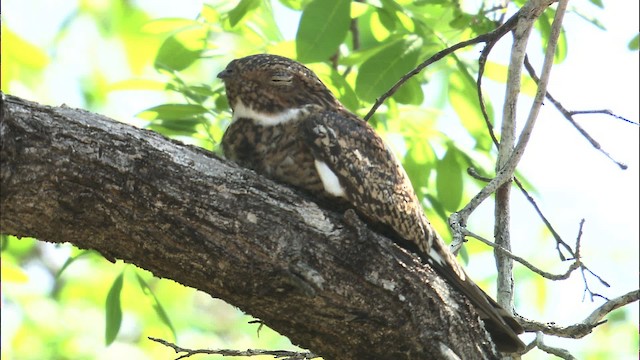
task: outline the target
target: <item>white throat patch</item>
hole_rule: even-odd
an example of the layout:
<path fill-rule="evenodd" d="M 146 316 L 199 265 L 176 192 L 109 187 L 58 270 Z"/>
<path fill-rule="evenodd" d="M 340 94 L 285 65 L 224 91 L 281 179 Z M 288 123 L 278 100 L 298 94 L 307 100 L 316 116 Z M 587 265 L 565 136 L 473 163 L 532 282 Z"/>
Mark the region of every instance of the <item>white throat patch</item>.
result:
<path fill-rule="evenodd" d="M 272 126 L 288 122 L 297 119 L 302 109 L 300 108 L 287 109 L 278 113 L 264 113 L 256 111 L 250 107 L 245 105 L 242 101 L 238 99 L 234 107 L 232 121 L 234 121 L 240 118 L 246 118 L 251 119 L 260 125 L 267 126 Z"/>

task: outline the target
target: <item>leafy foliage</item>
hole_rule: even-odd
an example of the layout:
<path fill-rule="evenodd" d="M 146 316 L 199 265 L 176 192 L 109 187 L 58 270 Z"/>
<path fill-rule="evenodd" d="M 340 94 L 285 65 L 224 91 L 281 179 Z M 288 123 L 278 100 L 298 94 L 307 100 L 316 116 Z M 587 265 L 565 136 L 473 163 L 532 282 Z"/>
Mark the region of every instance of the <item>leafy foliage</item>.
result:
<path fill-rule="evenodd" d="M 343 41 L 348 32 L 350 21 L 350 0 L 314 0 L 305 7 L 301 17 L 296 38 L 296 42 L 297 58 L 301 61 L 306 63 L 311 62 L 324 61 L 337 51 L 338 47 Z"/>
<path fill-rule="evenodd" d="M 110 345 L 115 339 L 120 329 L 122 321 L 122 310 L 120 298 L 123 282 L 124 272 L 121 272 L 113 283 L 107 295 L 105 308 L 106 312 L 106 318 L 105 341 L 107 345 Z"/>

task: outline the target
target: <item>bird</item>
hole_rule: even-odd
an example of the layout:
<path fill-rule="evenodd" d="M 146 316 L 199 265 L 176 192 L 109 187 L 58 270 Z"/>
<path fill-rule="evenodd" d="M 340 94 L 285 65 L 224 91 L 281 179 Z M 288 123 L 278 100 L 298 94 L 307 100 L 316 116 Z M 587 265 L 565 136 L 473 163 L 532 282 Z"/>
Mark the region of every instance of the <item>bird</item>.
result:
<path fill-rule="evenodd" d="M 517 335 L 523 332 L 522 325 L 471 280 L 427 218 L 409 179 L 400 162 L 388 146 L 369 124 L 344 107 L 312 70 L 292 59 L 272 54 L 256 54 L 233 60 L 217 76 L 224 84 L 232 118 L 221 140 L 222 151 L 226 158 L 267 177 L 303 190 L 316 196 L 331 199 L 348 204 L 369 224 L 379 225 L 390 230 L 425 262 L 470 300 L 483 321 L 498 350 L 505 352 L 519 352 L 525 347 Z"/>

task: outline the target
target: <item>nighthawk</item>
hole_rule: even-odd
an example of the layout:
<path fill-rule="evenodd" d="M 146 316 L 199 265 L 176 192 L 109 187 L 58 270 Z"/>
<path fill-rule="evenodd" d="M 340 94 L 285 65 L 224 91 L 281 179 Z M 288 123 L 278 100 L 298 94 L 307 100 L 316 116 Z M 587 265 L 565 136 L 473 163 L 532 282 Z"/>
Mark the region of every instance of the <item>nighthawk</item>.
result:
<path fill-rule="evenodd" d="M 422 260 L 427 262 L 453 286 L 463 293 L 475 306 L 499 350 L 512 352 L 524 348 L 516 334 L 523 332 L 521 326 L 503 309 L 470 280 L 440 237 L 430 224 L 404 170 L 390 149 L 368 124 L 346 109 L 314 73 L 302 64 L 281 56 L 260 54 L 233 60 L 218 76 L 225 84 L 228 101 L 233 112 L 233 118 L 222 139 L 223 152 L 227 158 L 266 176 L 324 197 L 329 196 L 345 201 L 370 223 L 383 225 L 392 229 L 397 236 L 415 246 Z"/>

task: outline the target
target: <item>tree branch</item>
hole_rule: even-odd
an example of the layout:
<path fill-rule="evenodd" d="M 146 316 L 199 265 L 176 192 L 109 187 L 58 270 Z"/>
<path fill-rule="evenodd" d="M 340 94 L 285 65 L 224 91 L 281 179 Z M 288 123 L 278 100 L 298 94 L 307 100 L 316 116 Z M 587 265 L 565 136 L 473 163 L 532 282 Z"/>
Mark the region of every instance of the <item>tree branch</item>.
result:
<path fill-rule="evenodd" d="M 535 346 L 541 350 L 549 354 L 554 355 L 562 359 L 567 360 L 577 360 L 568 350 L 547 345 L 544 342 L 544 336 L 542 332 L 536 332 L 536 338 L 534 342 Z"/>
<path fill-rule="evenodd" d="M 483 34 L 471 39 L 460 42 L 436 53 L 399 79 L 390 89 L 378 98 L 369 111 L 363 118 L 367 122 L 379 107 L 403 85 L 407 81 L 412 77 L 420 73 L 423 69 L 458 50 L 465 47 L 485 42 L 494 42 L 496 41 L 514 28 L 517 22 L 520 12 L 519 12 L 514 15 L 505 23 L 489 33 Z M 548 2 L 552 3 L 553 1 Z"/>
<path fill-rule="evenodd" d="M 69 242 L 81 248 L 95 249 L 108 259 L 120 259 L 204 292 L 233 304 L 300 345 L 327 359 L 393 358 L 398 359 L 448 359 L 452 352 L 462 358 L 497 358 L 497 354 L 472 306 L 433 271 L 389 240 L 368 230 L 361 238 L 342 222 L 342 215 L 325 210 L 292 189 L 278 185 L 254 173 L 217 158 L 210 152 L 167 139 L 156 133 L 132 127 L 82 110 L 48 107 L 3 95 L 0 125 L 0 232 L 20 236 L 31 236 L 48 242 Z"/>
<path fill-rule="evenodd" d="M 636 122 L 627 119 L 621 116 L 615 114 L 609 110 L 587 110 L 569 111 L 547 91 L 546 97 L 566 119 L 573 125 L 594 148 L 598 150 L 623 170 L 627 170 L 627 165 L 614 159 L 608 152 L 604 150 L 598 142 L 574 120 L 573 116 L 581 114 L 605 114 L 635 125 L 640 125 Z M 524 65 L 532 79 L 537 83 L 540 81 L 533 67 L 530 63 L 527 56 L 525 59 Z"/>
<path fill-rule="evenodd" d="M 519 319 L 526 331 L 532 331 L 541 332 L 545 334 L 567 338 L 579 339 L 591 333 L 594 328 L 607 321 L 602 319 L 609 313 L 623 306 L 640 300 L 640 290 L 636 289 L 616 298 L 607 301 L 592 312 L 589 316 L 579 323 L 567 326 L 559 326 L 554 323 L 542 323 L 526 319 L 521 317 Z"/>
<path fill-rule="evenodd" d="M 527 144 L 540 107 L 542 103 L 541 99 L 546 93 L 546 87 L 557 40 L 550 36 L 544 67 L 547 74 L 544 75 L 545 81 L 541 81 L 538 85 L 538 89 L 528 118 L 522 131 L 517 144 L 507 160 L 500 169 L 495 178 L 490 181 L 464 208 L 450 217 L 450 223 L 455 230 L 460 225 L 464 226 L 469 216 L 477 207 L 483 201 L 497 190 L 503 184 L 511 178 Z M 503 122 L 508 122 L 515 118 L 515 110 L 520 87 L 521 70 L 524 60 L 527 35 L 530 31 L 534 21 L 551 2 L 547 1 L 528 1 L 525 6 L 529 6 L 516 27 L 507 83 L 507 92 L 503 114 Z M 504 125 L 500 143 L 506 142 Z M 520 11 L 526 10 L 524 6 Z M 548 59 L 550 53 L 551 59 Z"/>
<path fill-rule="evenodd" d="M 318 358 L 320 357 L 310 352 L 301 352 L 278 350 L 261 350 L 249 349 L 244 351 L 220 349 L 213 350 L 205 349 L 186 349 L 164 340 L 156 338 L 149 337 L 150 340 L 171 348 L 177 353 L 186 353 L 177 357 L 176 360 L 184 359 L 195 355 L 202 354 L 220 355 L 224 357 L 228 356 L 235 357 L 241 356 L 245 357 L 258 356 L 271 356 L 278 359 L 284 358 L 287 360 L 308 360 Z"/>

